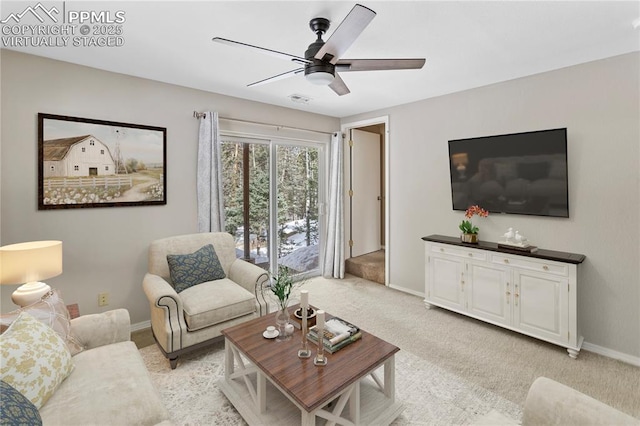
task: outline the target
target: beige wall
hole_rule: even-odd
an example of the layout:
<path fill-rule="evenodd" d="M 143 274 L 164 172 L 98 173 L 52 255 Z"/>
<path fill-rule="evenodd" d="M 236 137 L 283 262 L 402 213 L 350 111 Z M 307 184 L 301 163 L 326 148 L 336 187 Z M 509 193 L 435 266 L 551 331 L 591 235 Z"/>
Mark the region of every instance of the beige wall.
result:
<path fill-rule="evenodd" d="M 338 119 L 185 88 L 108 72 L 10 51 L 1 50 L 1 121 L 0 170 L 1 176 L 0 245 L 33 240 L 56 239 L 63 241 L 64 272 L 61 276 L 47 280 L 50 285 L 61 290 L 66 303 L 78 302 L 81 313 L 88 314 L 116 307 L 128 308 L 134 324 L 149 320 L 149 307 L 141 286 L 146 267 L 148 243 L 154 239 L 175 234 L 197 232 L 195 189 L 198 129 L 198 121 L 192 117 L 193 111 L 217 110 L 221 116 L 326 131 L 340 129 Z M 37 112 L 167 127 L 167 206 L 77 209 L 37 211 Z M 1 312 L 16 309 L 9 298 L 14 286 L 1 286 Z M 104 309 L 97 306 L 97 297 L 100 292 L 110 292 L 110 305 Z"/>
<path fill-rule="evenodd" d="M 568 155 L 570 218 L 566 219 L 511 215 L 493 215 L 477 221 L 482 239 L 496 242 L 508 227 L 514 227 L 540 247 L 584 254 L 587 260 L 579 269 L 578 310 L 580 326 L 588 348 L 601 352 L 614 351 L 640 359 L 640 123 L 640 54 L 634 53 L 383 110 L 342 119 L 343 124 L 389 114 L 390 132 L 390 285 L 424 294 L 424 255 L 422 237 L 431 234 L 456 235 L 464 213 L 452 211 L 451 203 L 447 141 L 453 139 L 563 127 L 568 127 Z"/>
<path fill-rule="evenodd" d="M 31 240 L 59 239 L 64 242 L 64 274 L 47 281 L 62 291 L 66 301 L 79 303 L 83 314 L 119 307 L 130 309 L 133 324 L 148 320 L 148 305 L 141 288 L 148 242 L 158 237 L 196 231 L 195 178 L 197 123 L 191 112 L 217 109 L 223 116 L 330 131 L 340 128 L 336 119 L 92 69 L 9 51 L 1 50 L 0 245 Z M 511 225 L 542 247 L 585 254 L 588 260 L 580 267 L 579 320 L 586 341 L 601 352 L 612 351 L 640 358 L 640 93 L 640 55 L 635 53 L 340 120 L 345 123 L 389 114 L 390 118 L 390 159 L 391 285 L 423 294 L 424 270 L 422 236 L 433 234 L 455 235 L 463 213 L 452 211 L 446 142 L 450 139 L 560 127 L 568 127 L 570 219 L 561 219 L 497 214 L 478 222 L 483 239 L 494 241 Z M 160 126 L 168 128 L 167 206 L 37 211 L 37 116 L 40 112 Z M 14 287 L 0 289 L 2 313 L 14 309 L 9 297 Z M 110 292 L 111 300 L 108 308 L 97 307 L 97 293 Z"/>

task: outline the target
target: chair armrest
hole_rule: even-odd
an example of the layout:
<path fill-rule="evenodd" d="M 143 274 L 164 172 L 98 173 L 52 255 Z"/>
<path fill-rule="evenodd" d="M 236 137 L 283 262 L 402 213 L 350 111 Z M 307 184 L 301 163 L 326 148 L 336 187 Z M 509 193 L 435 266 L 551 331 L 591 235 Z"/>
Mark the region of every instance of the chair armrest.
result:
<path fill-rule="evenodd" d="M 228 278 L 254 294 L 256 293 L 256 284 L 261 281 L 268 279 L 267 271 L 253 264 L 237 258 L 231 265 Z"/>
<path fill-rule="evenodd" d="M 71 327 L 71 333 L 85 349 L 90 349 L 101 346 L 130 340 L 130 319 L 129 312 L 125 309 L 117 309 L 102 313 L 85 315 L 81 316 L 70 321 Z"/>
<path fill-rule="evenodd" d="M 143 282 L 143 289 L 149 301 L 159 307 L 159 300 L 160 302 L 163 298 L 168 297 L 175 300 L 176 308 L 182 311 L 183 309 L 181 300 L 174 288 L 162 277 L 150 273 L 146 273 Z"/>
<path fill-rule="evenodd" d="M 183 305 L 180 297 L 173 287 L 163 278 L 154 274 L 146 273 L 143 282 L 143 289 L 150 303 L 151 317 L 151 326 L 156 339 L 162 348 L 168 353 L 172 352 L 181 348 L 182 344 L 182 331 L 186 333 L 187 327 L 184 318 Z"/>
<path fill-rule="evenodd" d="M 539 377 L 532 384 L 527 395 L 523 412 L 522 425 L 528 425 L 640 425 L 640 421 L 606 404 L 567 386 L 545 377 Z"/>
<path fill-rule="evenodd" d="M 235 282 L 254 294 L 259 311 L 260 316 L 267 314 L 269 312 L 268 303 L 262 290 L 265 283 L 268 282 L 269 276 L 265 270 L 255 265 L 240 259 L 236 259 L 232 264 L 229 271 L 229 279 Z"/>

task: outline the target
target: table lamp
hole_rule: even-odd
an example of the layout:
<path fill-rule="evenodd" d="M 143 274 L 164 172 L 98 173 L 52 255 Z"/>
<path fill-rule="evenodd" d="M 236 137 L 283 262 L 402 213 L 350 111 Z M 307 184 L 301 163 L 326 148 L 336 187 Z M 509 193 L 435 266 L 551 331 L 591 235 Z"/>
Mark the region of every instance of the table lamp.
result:
<path fill-rule="evenodd" d="M 11 285 L 22 284 L 12 295 L 12 301 L 19 306 L 23 307 L 38 301 L 51 290 L 50 286 L 39 281 L 62 274 L 62 241 L 35 241 L 8 245 L 0 247 L 0 285 Z"/>

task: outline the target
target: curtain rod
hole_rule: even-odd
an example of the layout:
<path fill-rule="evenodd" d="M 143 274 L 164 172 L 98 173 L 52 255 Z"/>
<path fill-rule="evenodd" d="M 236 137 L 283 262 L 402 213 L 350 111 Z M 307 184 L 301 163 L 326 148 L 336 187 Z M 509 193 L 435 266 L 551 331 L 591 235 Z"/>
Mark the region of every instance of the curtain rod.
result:
<path fill-rule="evenodd" d="M 314 130 L 307 129 L 296 127 L 260 122 L 239 119 L 229 118 L 219 116 L 219 119 L 222 120 L 238 122 L 252 124 L 274 127 L 278 129 L 286 129 L 303 131 L 324 134 L 332 135 L 336 132 L 329 132 Z M 193 117 L 199 119 L 203 117 L 206 117 L 206 113 L 194 111 L 193 113 Z"/>

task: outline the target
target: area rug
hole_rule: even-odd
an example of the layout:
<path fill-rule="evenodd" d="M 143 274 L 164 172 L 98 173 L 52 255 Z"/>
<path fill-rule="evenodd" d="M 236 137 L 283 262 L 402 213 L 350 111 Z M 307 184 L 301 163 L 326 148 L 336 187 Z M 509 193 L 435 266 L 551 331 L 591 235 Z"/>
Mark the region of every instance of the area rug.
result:
<path fill-rule="evenodd" d="M 450 373 L 407 351 L 402 350 L 396 354 L 396 399 L 406 407 L 392 425 L 459 425 L 472 424 L 491 411 L 496 411 L 518 423 L 522 413 L 518 405 Z M 243 419 L 217 387 L 216 382 L 224 376 L 224 343 L 220 342 L 208 348 L 182 358 L 176 370 L 171 370 L 168 362 L 155 345 L 142 348 L 140 352 L 155 385 L 171 416 L 172 422 L 177 425 L 245 425 Z"/>

